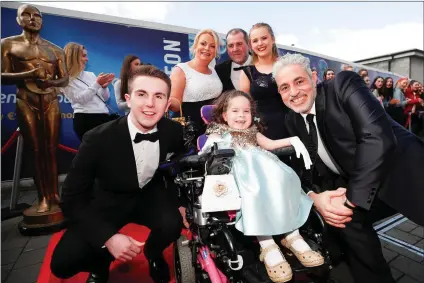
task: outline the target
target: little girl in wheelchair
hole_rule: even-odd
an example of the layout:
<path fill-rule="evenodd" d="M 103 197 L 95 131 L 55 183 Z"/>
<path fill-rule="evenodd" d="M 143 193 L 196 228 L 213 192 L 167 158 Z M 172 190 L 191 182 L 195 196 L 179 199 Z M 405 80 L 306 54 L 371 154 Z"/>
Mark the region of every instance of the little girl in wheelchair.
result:
<path fill-rule="evenodd" d="M 264 262 L 268 275 L 273 282 L 286 282 L 292 279 L 292 270 L 272 236 L 285 234 L 281 244 L 291 250 L 301 263 L 307 267 L 321 266 L 325 261 L 320 254 L 312 250 L 299 233 L 298 229 L 307 221 L 313 202 L 302 190 L 300 181 L 296 173 L 288 166 L 279 160 L 278 157 L 268 151 L 283 147 L 294 146 L 297 158 L 302 155 L 307 170 L 312 164 L 308 151 L 298 137 L 294 137 L 277 140 L 270 140 L 261 133 L 262 125 L 254 118 L 256 114 L 255 104 L 251 96 L 241 91 L 233 90 L 224 93 L 216 100 L 211 122 L 208 126 L 206 133 L 209 137 L 199 154 L 208 152 L 215 143 L 219 149 L 232 148 L 236 153 L 232 160 L 231 173 L 234 177 L 241 197 L 241 209 L 237 214 L 235 227 L 245 235 L 257 236 L 261 249 L 260 260 Z"/>

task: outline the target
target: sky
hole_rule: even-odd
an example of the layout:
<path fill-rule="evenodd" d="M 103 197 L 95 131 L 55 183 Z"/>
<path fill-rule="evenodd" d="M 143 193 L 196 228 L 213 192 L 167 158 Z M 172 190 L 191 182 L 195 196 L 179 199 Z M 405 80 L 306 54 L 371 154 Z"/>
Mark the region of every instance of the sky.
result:
<path fill-rule="evenodd" d="M 210 28 L 224 34 L 231 28 L 239 27 L 249 31 L 252 25 L 259 22 L 266 22 L 273 28 L 277 43 L 285 45 L 293 45 L 306 50 L 349 61 L 353 61 L 405 50 L 416 48 L 423 50 L 424 46 L 423 2 L 292 2 L 139 2 L 30 2 L 36 5 L 48 6 L 148 21 L 191 28 L 197 29 Z"/>

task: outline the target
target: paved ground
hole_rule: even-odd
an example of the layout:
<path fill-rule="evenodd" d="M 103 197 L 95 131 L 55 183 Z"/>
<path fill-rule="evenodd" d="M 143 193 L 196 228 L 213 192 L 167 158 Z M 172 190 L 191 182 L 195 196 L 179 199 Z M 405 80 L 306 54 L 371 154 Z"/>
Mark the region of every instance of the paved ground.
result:
<path fill-rule="evenodd" d="M 399 214 L 394 217 L 377 224 L 375 227 L 379 233 L 385 257 L 392 269 L 392 273 L 397 282 L 402 283 L 424 283 L 424 229 Z M 17 217 L 9 220 L 2 221 L 1 228 L 1 271 L 2 283 L 31 283 L 36 282 L 50 236 L 30 237 L 24 237 L 20 235 L 17 226 L 22 217 Z M 341 283 L 352 283 L 346 265 L 340 265 L 334 271 L 334 276 L 339 279 Z M 37 197 L 35 191 L 27 191 L 21 193 L 19 202 L 31 204 L 35 202 Z M 6 196 L 2 196 L 2 208 L 9 206 L 9 198 Z"/>

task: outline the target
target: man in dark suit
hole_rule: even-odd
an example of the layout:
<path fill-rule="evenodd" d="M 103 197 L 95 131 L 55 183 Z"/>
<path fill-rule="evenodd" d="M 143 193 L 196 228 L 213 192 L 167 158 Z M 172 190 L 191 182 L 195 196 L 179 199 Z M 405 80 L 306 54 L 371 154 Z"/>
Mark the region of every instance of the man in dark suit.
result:
<path fill-rule="evenodd" d="M 230 59 L 223 62 L 215 66 L 215 69 L 223 85 L 223 92 L 228 90 L 239 89 L 240 70 L 234 70 L 234 68 L 238 68 L 244 66 L 249 65 L 251 61 L 251 57 L 249 54 L 248 40 L 248 36 L 246 32 L 242 29 L 238 28 L 234 28 L 229 31 L 226 36 L 227 48 L 227 52 L 230 58 Z"/>
<path fill-rule="evenodd" d="M 321 83 L 315 88 L 308 59 L 299 54 L 286 54 L 275 64 L 273 73 L 283 102 L 293 110 L 286 115 L 286 124 L 291 136 L 298 136 L 307 146 L 314 164 L 312 170 L 298 171 L 305 189 L 328 224 L 332 225 L 341 238 L 356 283 L 385 283 L 394 282 L 389 268 L 383 256 L 378 236 L 372 226 L 375 215 L 383 208 L 393 208 L 418 224 L 423 225 L 424 219 L 421 206 L 424 201 L 424 185 L 422 176 L 424 155 L 424 143 L 391 119 L 371 93 L 360 76 L 350 71 L 342 71 L 334 79 Z M 312 184 L 321 186 L 321 193 Z"/>
<path fill-rule="evenodd" d="M 128 115 L 100 126 L 86 133 L 62 188 L 61 207 L 70 224 L 53 253 L 50 270 L 59 278 L 69 278 L 82 271 L 91 272 L 88 282 L 107 282 L 110 264 L 113 260 L 128 261 L 140 253 L 142 244 L 129 236 L 117 233 L 123 226 L 131 222 L 147 226 L 151 232 L 144 246 L 144 253 L 148 260 L 150 268 L 150 275 L 155 282 L 168 282 L 170 277 L 168 267 L 162 255 L 163 250 L 179 237 L 183 225 L 176 192 L 166 183 L 166 176 L 157 169 L 170 153 L 179 154 L 184 153 L 183 130 L 181 125 L 163 117 L 169 105 L 171 82 L 167 75 L 153 66 L 142 66 L 134 72 L 128 83 L 129 93 L 125 95 L 130 111 Z"/>

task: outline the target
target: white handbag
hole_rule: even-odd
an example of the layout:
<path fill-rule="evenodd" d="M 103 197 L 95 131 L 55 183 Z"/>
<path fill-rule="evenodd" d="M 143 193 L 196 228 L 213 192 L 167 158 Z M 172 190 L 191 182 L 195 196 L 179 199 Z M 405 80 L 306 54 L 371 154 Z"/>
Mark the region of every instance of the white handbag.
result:
<path fill-rule="evenodd" d="M 233 175 L 229 174 L 227 175 L 209 175 L 205 176 L 204 186 L 202 195 L 201 200 L 202 212 L 209 212 L 228 211 L 239 210 L 241 207 L 241 199 L 238 188 Z"/>

